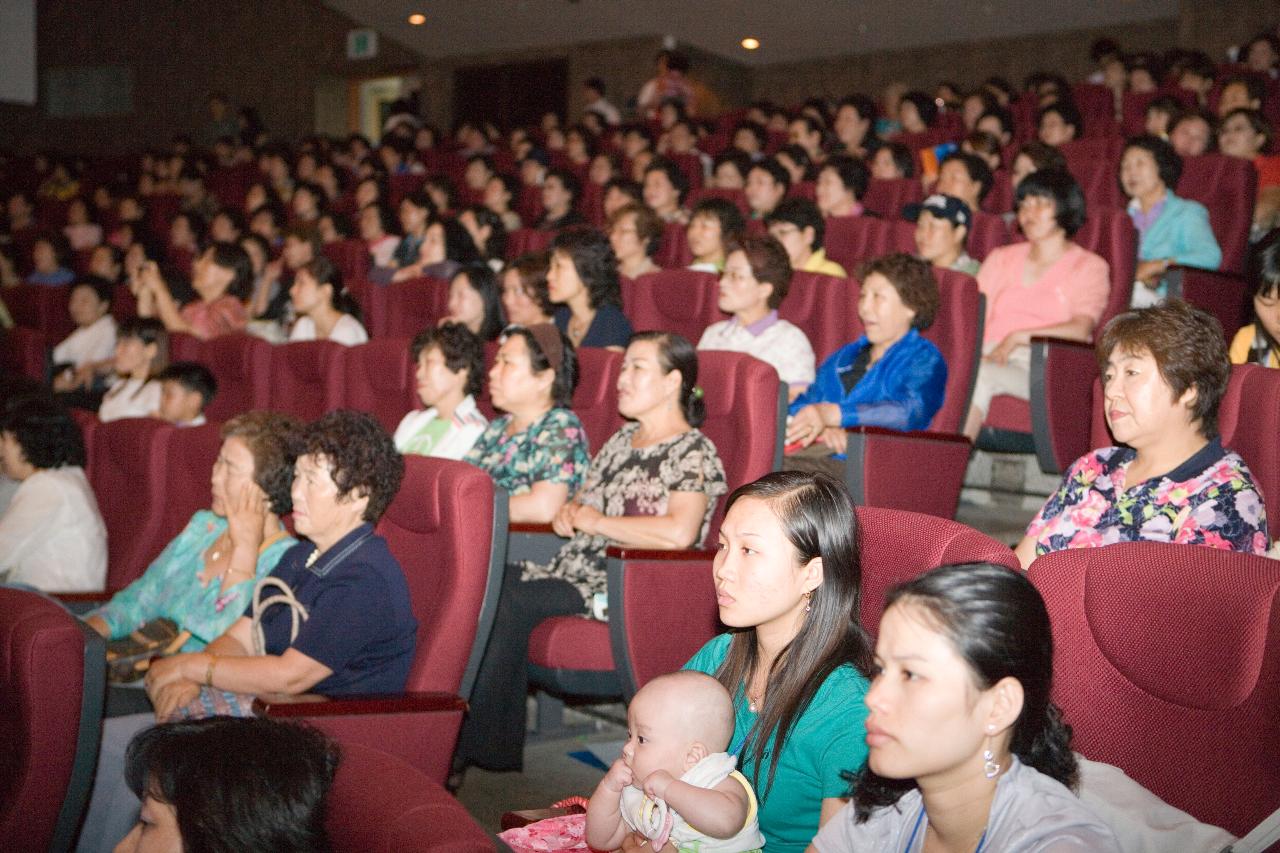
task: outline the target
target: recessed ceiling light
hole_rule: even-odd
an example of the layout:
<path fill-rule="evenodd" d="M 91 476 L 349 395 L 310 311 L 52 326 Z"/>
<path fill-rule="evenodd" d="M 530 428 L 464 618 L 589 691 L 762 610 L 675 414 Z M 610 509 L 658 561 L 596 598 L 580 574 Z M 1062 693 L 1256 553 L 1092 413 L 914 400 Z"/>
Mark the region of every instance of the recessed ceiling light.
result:
<path fill-rule="evenodd" d="M 753 37 L 746 37 L 741 40 L 741 47 L 747 50 L 757 50 L 760 46 L 760 41 Z"/>
<path fill-rule="evenodd" d="M 408 23 L 415 26 L 425 25 L 426 20 L 426 15 L 419 13 L 413 13 L 408 18 Z"/>

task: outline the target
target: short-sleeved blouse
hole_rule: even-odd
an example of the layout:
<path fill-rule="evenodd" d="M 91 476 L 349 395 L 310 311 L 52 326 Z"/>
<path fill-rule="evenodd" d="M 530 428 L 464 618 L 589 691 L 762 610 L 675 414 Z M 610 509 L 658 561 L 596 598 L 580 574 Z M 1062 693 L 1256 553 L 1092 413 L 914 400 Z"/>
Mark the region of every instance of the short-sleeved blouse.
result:
<path fill-rule="evenodd" d="M 1124 541 L 1150 541 L 1201 545 L 1263 555 L 1269 547 L 1264 505 L 1248 467 L 1237 453 L 1225 451 L 1216 438 L 1171 472 L 1133 485 L 1126 483 L 1127 470 L 1137 454 L 1131 448 L 1111 447 L 1095 450 L 1078 459 L 1066 473 L 1058 490 L 1047 500 L 1026 531 L 1035 542 L 1037 556 L 1068 548 L 1101 546 Z"/>
<path fill-rule="evenodd" d="M 509 437 L 504 434 L 512 416 L 506 415 L 492 421 L 463 459 L 489 473 L 497 485 L 513 495 L 529 492 L 535 483 L 545 481 L 565 484 L 572 495 L 580 488 L 590 462 L 585 431 L 576 414 L 566 408 L 553 408 L 523 431 Z"/>
<path fill-rule="evenodd" d="M 704 493 L 708 499 L 695 544 L 705 540 L 717 498 L 727 491 L 725 475 L 714 444 L 699 430 L 692 429 L 647 447 L 636 448 L 631 445 L 640 425 L 629 423 L 616 432 L 603 446 L 591 464 L 584 485 L 574 499 L 611 517 L 663 515 L 667 512 L 672 492 Z M 610 541 L 608 537 L 578 532 L 564 545 L 551 563 L 545 566 L 527 565 L 523 573 L 525 578 L 556 577 L 572 582 L 587 600 L 606 589 L 605 553 Z"/>
<path fill-rule="evenodd" d="M 194 336 L 206 340 L 224 335 L 243 331 L 248 323 L 248 313 L 243 302 L 228 293 L 211 302 L 206 302 L 199 300 L 184 305 L 180 311 L 182 318 L 191 328 Z"/>

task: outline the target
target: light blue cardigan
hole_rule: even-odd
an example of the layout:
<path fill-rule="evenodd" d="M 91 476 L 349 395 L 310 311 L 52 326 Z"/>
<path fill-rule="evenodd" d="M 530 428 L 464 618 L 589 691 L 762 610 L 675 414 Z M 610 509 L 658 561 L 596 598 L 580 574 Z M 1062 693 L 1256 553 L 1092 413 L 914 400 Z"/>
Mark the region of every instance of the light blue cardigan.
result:
<path fill-rule="evenodd" d="M 1211 228 L 1208 213 L 1205 207 L 1197 202 L 1181 198 L 1168 190 L 1161 214 L 1141 238 L 1138 255 L 1141 261 L 1170 258 L 1177 264 L 1212 270 L 1218 269 L 1222 259 L 1221 249 Z"/>

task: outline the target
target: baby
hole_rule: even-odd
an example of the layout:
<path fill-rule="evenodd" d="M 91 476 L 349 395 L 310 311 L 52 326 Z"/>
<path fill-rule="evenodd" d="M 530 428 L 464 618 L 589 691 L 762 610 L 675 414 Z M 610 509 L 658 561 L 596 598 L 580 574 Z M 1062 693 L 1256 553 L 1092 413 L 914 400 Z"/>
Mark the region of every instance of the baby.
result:
<path fill-rule="evenodd" d="M 628 709 L 629 738 L 622 752 L 590 798 L 586 819 L 586 841 L 595 850 L 615 850 L 632 829 L 646 835 L 656 853 L 665 849 L 729 853 L 761 849 L 765 842 L 757 827 L 757 802 L 748 781 L 735 770 L 736 758 L 725 752 L 734 728 L 734 713 L 730 694 L 717 680 L 701 672 L 681 671 L 655 678 L 636 694 Z"/>

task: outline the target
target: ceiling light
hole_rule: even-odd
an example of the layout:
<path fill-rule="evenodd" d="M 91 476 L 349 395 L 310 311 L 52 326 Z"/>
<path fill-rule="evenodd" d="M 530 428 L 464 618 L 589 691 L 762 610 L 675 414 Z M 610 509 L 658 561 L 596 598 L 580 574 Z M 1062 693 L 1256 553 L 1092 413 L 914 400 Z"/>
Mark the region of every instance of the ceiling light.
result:
<path fill-rule="evenodd" d="M 426 17 L 423 13 L 413 13 L 408 18 L 408 23 L 415 26 L 425 25 Z"/>
<path fill-rule="evenodd" d="M 741 47 L 747 50 L 757 50 L 760 46 L 760 41 L 753 37 L 746 37 L 741 40 Z"/>

